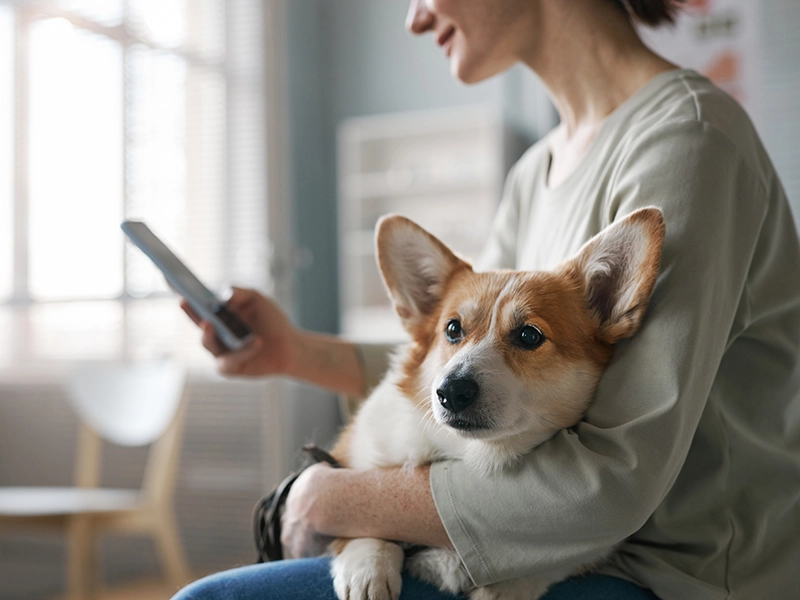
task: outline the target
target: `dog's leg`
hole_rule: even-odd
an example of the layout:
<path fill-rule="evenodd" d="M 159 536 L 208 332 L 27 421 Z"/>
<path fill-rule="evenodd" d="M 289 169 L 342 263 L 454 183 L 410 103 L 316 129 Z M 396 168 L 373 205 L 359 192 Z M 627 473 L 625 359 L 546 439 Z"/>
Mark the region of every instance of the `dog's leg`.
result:
<path fill-rule="evenodd" d="M 406 559 L 405 567 L 412 576 L 437 587 L 441 590 L 456 595 L 463 593 L 474 587 L 466 570 L 463 566 L 460 559 L 455 551 L 442 548 L 426 548 L 415 553 Z"/>
<path fill-rule="evenodd" d="M 371 538 L 348 539 L 335 540 L 331 546 L 334 556 L 331 570 L 335 590 L 339 600 L 398 600 L 402 582 L 401 574 L 403 563 L 403 552 L 399 545 L 388 541 Z"/>

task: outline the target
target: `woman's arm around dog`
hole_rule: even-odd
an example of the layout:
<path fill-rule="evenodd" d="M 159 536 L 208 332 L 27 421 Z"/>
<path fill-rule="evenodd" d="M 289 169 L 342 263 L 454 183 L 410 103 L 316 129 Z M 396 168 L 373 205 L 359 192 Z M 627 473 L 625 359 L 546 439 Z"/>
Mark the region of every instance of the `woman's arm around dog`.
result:
<path fill-rule="evenodd" d="M 429 482 L 429 467 L 410 469 L 375 469 L 369 470 L 333 469 L 321 462 L 301 473 L 288 498 L 283 521 L 282 544 L 292 557 L 317 556 L 332 537 L 359 538 L 378 538 L 433 546 L 453 548 L 435 506 Z"/>

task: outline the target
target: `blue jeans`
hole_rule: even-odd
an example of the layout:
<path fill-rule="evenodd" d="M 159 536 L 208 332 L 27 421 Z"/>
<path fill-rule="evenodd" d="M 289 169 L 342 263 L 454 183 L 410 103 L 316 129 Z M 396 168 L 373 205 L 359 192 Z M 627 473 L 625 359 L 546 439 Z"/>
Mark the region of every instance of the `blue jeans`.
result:
<path fill-rule="evenodd" d="M 239 568 L 215 574 L 197 581 L 180 591 L 171 600 L 337 600 L 330 574 L 330 558 L 323 557 L 308 559 L 288 560 Z M 652 593 L 624 580 L 604 575 L 589 574 L 572 578 L 555 585 L 542 600 L 659 600 Z M 400 600 L 454 600 L 454 597 L 411 577 L 404 573 Z"/>

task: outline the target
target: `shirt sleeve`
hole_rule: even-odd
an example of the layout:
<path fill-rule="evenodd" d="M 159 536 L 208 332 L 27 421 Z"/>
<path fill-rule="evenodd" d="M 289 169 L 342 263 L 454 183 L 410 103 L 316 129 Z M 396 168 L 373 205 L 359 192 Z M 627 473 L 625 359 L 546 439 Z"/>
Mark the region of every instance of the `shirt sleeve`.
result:
<path fill-rule="evenodd" d="M 560 432 L 529 454 L 516 466 L 493 476 L 471 474 L 461 461 L 444 461 L 431 466 L 431 485 L 437 509 L 454 546 L 477 585 L 554 570 L 594 557 L 639 530 L 667 494 L 683 465 L 725 349 L 767 208 L 765 189 L 728 136 L 700 120 L 664 124 L 639 136 L 622 154 L 603 202 L 608 223 L 644 206 L 657 206 L 665 213 L 666 235 L 660 273 L 641 329 L 633 338 L 620 342 L 583 421 L 574 428 Z"/>

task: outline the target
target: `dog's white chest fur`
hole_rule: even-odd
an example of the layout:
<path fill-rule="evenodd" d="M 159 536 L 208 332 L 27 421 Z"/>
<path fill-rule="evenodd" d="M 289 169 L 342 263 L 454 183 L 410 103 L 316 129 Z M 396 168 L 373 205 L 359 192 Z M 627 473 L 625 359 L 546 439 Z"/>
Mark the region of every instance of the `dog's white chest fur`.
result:
<path fill-rule="evenodd" d="M 463 458 L 470 442 L 446 429 L 434 420 L 428 408 L 429 402 L 426 398 L 417 404 L 402 394 L 395 384 L 396 374 L 392 373 L 376 388 L 358 412 L 350 443 L 350 459 L 352 468 L 359 469 L 398 466 L 416 466 L 447 458 Z"/>

